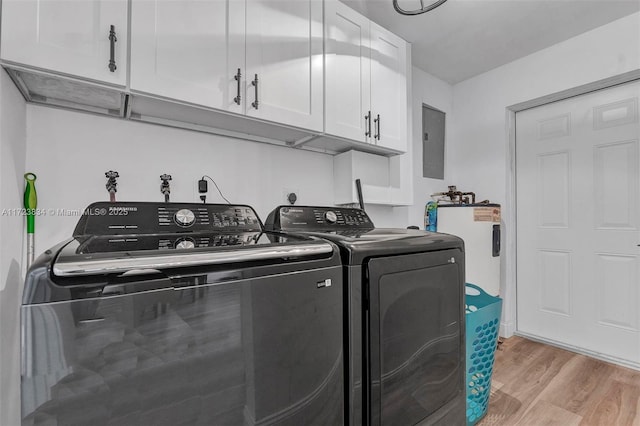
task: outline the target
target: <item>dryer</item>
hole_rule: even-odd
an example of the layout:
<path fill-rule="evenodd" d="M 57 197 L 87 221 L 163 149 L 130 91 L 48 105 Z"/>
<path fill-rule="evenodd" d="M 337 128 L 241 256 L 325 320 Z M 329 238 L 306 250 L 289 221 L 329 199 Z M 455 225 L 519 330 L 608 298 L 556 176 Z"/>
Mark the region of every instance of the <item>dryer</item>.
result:
<path fill-rule="evenodd" d="M 421 424 L 466 425 L 465 364 L 464 245 L 462 240 L 454 236 L 415 230 L 376 228 L 364 210 L 337 207 L 281 206 L 270 213 L 265 224 L 266 229 L 285 232 L 290 236 L 310 235 L 320 237 L 339 246 L 342 259 L 344 280 L 345 338 L 345 422 L 350 425 L 410 425 Z"/>

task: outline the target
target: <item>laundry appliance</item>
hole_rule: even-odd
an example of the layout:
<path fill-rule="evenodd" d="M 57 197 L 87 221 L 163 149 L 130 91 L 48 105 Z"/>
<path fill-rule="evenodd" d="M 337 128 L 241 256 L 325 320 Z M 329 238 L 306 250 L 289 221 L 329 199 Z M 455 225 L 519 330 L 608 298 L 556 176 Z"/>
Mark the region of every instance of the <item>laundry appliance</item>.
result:
<path fill-rule="evenodd" d="M 342 271 L 339 251 L 333 243 L 318 238 L 285 236 L 265 232 L 253 208 L 245 205 L 117 202 L 93 204 L 86 209 L 70 239 L 43 253 L 27 273 L 22 311 L 22 425 L 341 425 L 343 421 L 343 370 Z"/>
<path fill-rule="evenodd" d="M 331 207 L 280 206 L 270 213 L 265 224 L 266 229 L 284 232 L 289 236 L 308 235 L 320 237 L 339 246 L 344 267 L 345 293 L 345 389 L 346 423 L 350 425 L 465 425 L 465 373 L 464 248 L 462 240 L 454 236 L 416 230 L 394 229 L 376 229 L 365 211 L 358 209 Z"/>

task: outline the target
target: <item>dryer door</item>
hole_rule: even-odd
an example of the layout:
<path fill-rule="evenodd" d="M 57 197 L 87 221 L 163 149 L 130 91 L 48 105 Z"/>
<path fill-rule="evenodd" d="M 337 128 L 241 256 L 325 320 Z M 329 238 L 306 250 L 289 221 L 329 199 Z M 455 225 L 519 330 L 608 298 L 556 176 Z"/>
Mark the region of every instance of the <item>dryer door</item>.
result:
<path fill-rule="evenodd" d="M 458 250 L 444 250 L 435 252 L 371 259 L 368 263 L 368 304 L 365 299 L 366 346 L 365 367 L 369 386 L 364 387 L 371 393 L 364 398 L 368 406 L 365 412 L 371 425 L 412 425 L 426 420 L 428 424 L 439 419 L 449 424 L 465 424 L 464 393 L 464 368 L 465 362 L 464 339 L 464 254 Z"/>

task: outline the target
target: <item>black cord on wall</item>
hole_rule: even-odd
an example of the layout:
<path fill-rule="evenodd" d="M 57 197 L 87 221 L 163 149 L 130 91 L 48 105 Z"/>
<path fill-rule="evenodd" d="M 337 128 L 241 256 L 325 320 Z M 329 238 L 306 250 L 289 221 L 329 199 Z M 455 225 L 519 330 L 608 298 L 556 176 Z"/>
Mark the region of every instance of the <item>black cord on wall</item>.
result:
<path fill-rule="evenodd" d="M 210 180 L 214 185 L 222 198 L 228 203 L 226 204 L 231 204 L 231 203 L 223 194 L 215 181 L 210 176 L 206 175 L 205 174 L 202 178 L 203 181 L 206 178 Z"/>

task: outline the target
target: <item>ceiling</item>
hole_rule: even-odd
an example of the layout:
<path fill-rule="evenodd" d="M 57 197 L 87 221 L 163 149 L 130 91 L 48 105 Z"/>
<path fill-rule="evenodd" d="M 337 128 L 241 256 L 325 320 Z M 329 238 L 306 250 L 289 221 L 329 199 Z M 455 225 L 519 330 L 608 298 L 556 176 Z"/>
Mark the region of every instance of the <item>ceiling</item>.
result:
<path fill-rule="evenodd" d="M 393 9 L 392 0 L 340 0 L 377 23 L 411 42 L 413 65 L 445 81 L 454 84 L 628 15 L 640 10 L 640 0 L 450 0 L 430 12 L 414 16 L 402 16 Z M 403 9 L 419 8 L 420 0 L 398 0 Z"/>

